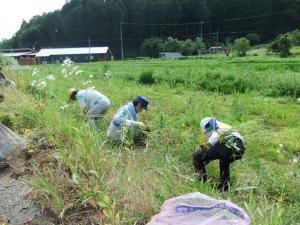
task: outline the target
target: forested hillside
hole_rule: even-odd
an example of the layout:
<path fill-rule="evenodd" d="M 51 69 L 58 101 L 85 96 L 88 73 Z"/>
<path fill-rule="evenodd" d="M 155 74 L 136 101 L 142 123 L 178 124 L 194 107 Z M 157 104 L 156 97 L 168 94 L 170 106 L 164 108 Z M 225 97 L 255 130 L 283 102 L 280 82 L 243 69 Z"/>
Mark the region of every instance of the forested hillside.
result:
<path fill-rule="evenodd" d="M 300 4 L 298 0 L 68 0 L 61 10 L 33 17 L 30 21 L 23 21 L 21 27 L 10 40 L 3 40 L 0 44 L 0 48 L 7 48 L 30 47 L 38 49 L 44 47 L 88 46 L 88 41 L 93 46 L 109 45 L 116 57 L 120 57 L 120 22 L 122 22 L 122 27 L 125 53 L 127 56 L 136 55 L 140 46 L 144 39 L 152 37 L 166 38 L 170 36 L 181 40 L 189 38 L 194 39 L 202 35 L 206 43 L 213 44 L 217 41 L 222 42 L 229 41 L 237 37 L 244 36 L 250 33 L 257 33 L 260 37 L 260 42 L 265 42 L 282 33 L 295 29 L 300 22 Z"/>

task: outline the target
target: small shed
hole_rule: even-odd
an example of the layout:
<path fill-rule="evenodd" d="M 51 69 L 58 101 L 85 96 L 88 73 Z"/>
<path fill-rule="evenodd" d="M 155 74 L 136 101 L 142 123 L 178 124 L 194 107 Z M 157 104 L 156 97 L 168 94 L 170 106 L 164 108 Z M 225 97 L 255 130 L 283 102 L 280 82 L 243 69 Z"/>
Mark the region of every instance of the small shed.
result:
<path fill-rule="evenodd" d="M 225 49 L 221 46 L 214 46 L 209 48 L 209 53 L 212 54 L 220 54 L 225 53 Z"/>
<path fill-rule="evenodd" d="M 178 58 L 182 57 L 182 54 L 179 52 L 160 52 L 159 54 L 159 58 L 175 59 Z"/>
<path fill-rule="evenodd" d="M 45 64 L 52 63 L 62 63 L 66 58 L 70 58 L 73 61 L 78 63 L 83 62 L 98 61 L 102 61 L 113 60 L 113 55 L 109 48 L 107 47 L 80 47 L 78 48 L 52 48 L 42 49 L 36 54 L 36 58 L 38 58 L 39 63 Z"/>

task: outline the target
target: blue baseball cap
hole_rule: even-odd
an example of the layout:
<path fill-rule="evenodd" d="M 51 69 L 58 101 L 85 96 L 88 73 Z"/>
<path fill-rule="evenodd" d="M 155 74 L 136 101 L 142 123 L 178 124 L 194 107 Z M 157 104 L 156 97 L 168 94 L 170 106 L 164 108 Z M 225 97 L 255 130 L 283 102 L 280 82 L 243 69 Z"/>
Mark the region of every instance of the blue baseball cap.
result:
<path fill-rule="evenodd" d="M 143 109 L 148 110 L 147 107 L 148 107 L 148 103 L 149 103 L 147 99 L 143 96 L 138 96 L 132 101 L 135 102 L 141 103 L 142 108 L 145 108 Z"/>

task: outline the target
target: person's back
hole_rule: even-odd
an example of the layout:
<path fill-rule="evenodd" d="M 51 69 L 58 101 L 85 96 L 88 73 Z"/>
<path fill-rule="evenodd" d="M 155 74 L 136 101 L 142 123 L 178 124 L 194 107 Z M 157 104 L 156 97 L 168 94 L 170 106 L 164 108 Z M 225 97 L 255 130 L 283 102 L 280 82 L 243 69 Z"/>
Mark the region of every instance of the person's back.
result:
<path fill-rule="evenodd" d="M 98 91 L 93 89 L 87 89 L 83 90 L 79 90 L 76 96 L 76 98 L 80 103 L 80 100 L 84 100 L 87 107 L 89 108 L 97 102 L 97 101 L 104 100 L 108 102 L 109 102 L 109 99 L 104 95 Z"/>
<path fill-rule="evenodd" d="M 103 94 L 96 90 L 92 89 L 79 90 L 72 88 L 70 89 L 69 90 L 69 99 L 72 100 L 77 101 L 81 110 L 82 115 L 88 120 L 91 127 L 95 127 L 96 123 L 95 119 L 97 119 L 102 118 L 105 113 L 106 113 L 110 106 L 110 102 L 108 98 Z"/>

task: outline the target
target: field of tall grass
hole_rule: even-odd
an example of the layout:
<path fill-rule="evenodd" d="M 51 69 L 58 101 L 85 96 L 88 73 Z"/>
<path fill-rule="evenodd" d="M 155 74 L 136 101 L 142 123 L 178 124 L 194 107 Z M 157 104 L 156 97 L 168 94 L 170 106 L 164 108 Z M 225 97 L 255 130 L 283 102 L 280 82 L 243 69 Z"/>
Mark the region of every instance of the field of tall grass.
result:
<path fill-rule="evenodd" d="M 283 59 L 260 55 L 241 58 L 231 58 L 220 56 L 209 56 L 192 59 L 174 60 L 148 60 L 105 62 L 82 64 L 23 66 L 17 70 L 5 69 L 5 74 L 17 83 L 17 89 L 5 88 L 6 101 L 0 113 L 0 119 L 16 131 L 23 134 L 29 144 L 28 151 L 34 155 L 36 151 L 41 151 L 32 140 L 44 138 L 51 147 L 51 155 L 56 160 L 49 164 L 33 164 L 34 173 L 29 182 L 36 190 L 36 200 L 44 207 L 51 210 L 62 222 L 67 221 L 75 215 L 88 212 L 93 213 L 98 212 L 98 220 L 104 220 L 109 224 L 146 224 L 154 214 L 158 212 L 164 200 L 178 195 L 197 191 L 218 198 L 229 199 L 244 208 L 251 216 L 252 224 L 267 225 L 300 225 L 300 106 L 295 99 L 300 96 L 300 57 Z M 219 193 L 214 189 L 219 177 L 218 162 L 213 162 L 208 165 L 209 182 L 204 184 L 198 182 L 192 164 L 192 158 L 198 139 L 200 119 L 207 116 L 211 116 L 234 126 L 245 137 L 247 149 L 243 159 L 235 162 L 231 167 L 232 185 L 228 193 Z M 106 141 L 106 131 L 113 115 L 118 108 L 137 95 L 145 95 L 150 101 L 150 110 L 139 115 L 139 119 L 152 128 L 145 148 L 126 146 L 115 146 Z M 72 87 L 81 88 L 93 87 L 108 96 L 113 105 L 95 131 L 90 129 L 81 117 L 77 103 L 67 103 L 67 90 Z"/>

